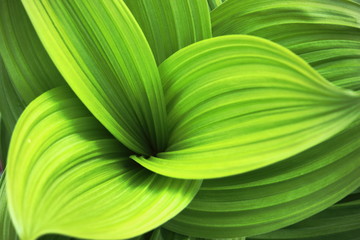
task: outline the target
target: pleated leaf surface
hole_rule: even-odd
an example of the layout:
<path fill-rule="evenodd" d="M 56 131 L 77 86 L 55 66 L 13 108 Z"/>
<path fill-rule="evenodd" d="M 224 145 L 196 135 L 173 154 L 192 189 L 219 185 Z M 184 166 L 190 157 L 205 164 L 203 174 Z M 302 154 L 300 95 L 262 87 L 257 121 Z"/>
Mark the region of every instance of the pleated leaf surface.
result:
<path fill-rule="evenodd" d="M 3 62 L 0 56 L 0 94 L 1 98 L 0 105 L 0 122 L 1 126 L 0 133 L 1 140 L 0 145 L 0 164 L 4 169 L 6 165 L 6 158 L 10 140 L 13 129 L 15 126 L 16 122 L 26 105 L 22 98 L 20 97 L 13 84 Z"/>
<path fill-rule="evenodd" d="M 305 5 L 304 2 L 295 0 L 283 0 L 279 1 L 263 0 L 256 1 L 246 0 L 239 1 L 235 0 L 229 0 L 211 13 L 213 32 L 214 36 L 233 34 L 246 34 L 258 36 L 274 41 L 290 49 L 304 59 L 324 76 L 327 80 L 332 81 L 337 85 L 356 90 L 360 90 L 360 68 L 358 67 L 360 63 L 360 23 L 359 19 L 360 5 L 360 1 L 340 0 L 308 0 Z"/>
<path fill-rule="evenodd" d="M 165 120 L 166 118 L 165 105 L 161 83 L 155 60 L 147 41 L 139 26 L 123 1 L 112 0 L 108 1 L 97 0 L 91 1 L 76 1 L 24 0 L 24 5 L 40 38 L 53 61 L 68 83 L 80 99 L 102 124 L 120 141 L 129 148 L 139 154 L 150 155 L 154 152 L 160 151 L 165 147 L 167 136 Z"/>
<path fill-rule="evenodd" d="M 7 171 L 7 191 L 9 202 L 9 209 L 16 229 L 22 240 L 33 240 L 42 235 L 52 233 L 62 234 L 85 239 L 121 239 L 134 237 L 146 232 L 160 225 L 173 217 L 188 205 L 198 190 L 201 181 L 172 179 L 152 173 L 136 164 L 129 157 L 131 152 L 110 135 L 82 104 L 70 90 L 63 88 L 58 88 L 45 93 L 36 99 L 27 107 L 16 125 L 10 146 Z"/>
<path fill-rule="evenodd" d="M 204 181 L 200 191 L 196 197 L 186 209 L 164 226 L 169 229 L 189 236 L 210 237 L 229 237 L 250 236 L 275 230 L 297 222 L 325 209 L 354 191 L 360 184 L 359 174 L 360 168 L 360 137 L 355 135 L 360 129 L 360 122 L 356 121 L 353 125 L 334 137 L 312 148 L 286 160 L 255 171 L 226 178 L 209 180 Z"/>
<path fill-rule="evenodd" d="M 351 194 L 343 200 L 320 213 L 313 216 L 305 220 L 285 228 L 273 232 L 258 236 L 250 237 L 251 240 L 258 239 L 271 240 L 269 239 L 286 240 L 336 240 L 341 239 L 352 240 L 356 240 L 360 238 L 360 192 L 358 191 Z"/>
<path fill-rule="evenodd" d="M 13 85 L 22 101 L 27 104 L 41 94 L 46 91 L 57 86 L 66 84 L 59 72 L 49 57 L 38 37 L 22 4 L 21 0 L 2 0 L 0 3 L 0 52 L 11 79 Z"/>
<path fill-rule="evenodd" d="M 359 116 L 359 94 L 338 88 L 328 82 L 301 59 L 286 49 L 267 40 L 252 36 L 238 35 L 214 38 L 196 43 L 179 51 L 166 60 L 159 68 L 163 82 L 168 112 L 168 120 L 170 135 L 168 148 L 154 157 L 133 156 L 132 158 L 150 170 L 167 176 L 179 178 L 211 178 L 228 176 L 253 170 L 290 157 L 327 139 L 344 129 Z"/>
<path fill-rule="evenodd" d="M 212 37 L 211 28 L 210 16 L 206 0 L 149 0 L 124 0 L 142 29 L 151 47 L 157 62 L 159 64 L 176 51 L 186 46 L 198 41 Z"/>

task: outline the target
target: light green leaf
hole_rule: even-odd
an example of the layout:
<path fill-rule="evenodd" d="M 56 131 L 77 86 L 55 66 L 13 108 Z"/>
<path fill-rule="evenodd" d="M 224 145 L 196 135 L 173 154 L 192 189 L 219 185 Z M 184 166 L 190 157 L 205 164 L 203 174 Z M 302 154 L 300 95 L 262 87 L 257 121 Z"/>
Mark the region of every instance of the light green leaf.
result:
<path fill-rule="evenodd" d="M 360 137 L 354 134 L 360 131 L 360 120 L 349 128 L 332 138 L 312 148 L 286 160 L 258 170 L 247 173 L 225 178 L 204 181 L 200 191 L 190 205 L 177 216 L 164 226 L 169 229 L 186 235 L 206 237 L 221 237 L 250 236 L 268 232 L 296 223 L 327 208 L 353 191 L 360 186 Z"/>
<path fill-rule="evenodd" d="M 342 201 L 316 215 L 294 225 L 270 233 L 249 238 L 253 240 L 256 239 L 272 240 L 270 239 L 285 240 L 291 240 L 289 239 L 298 240 L 337 240 L 341 239 L 352 240 L 358 240 L 360 236 L 360 193 L 355 193 L 350 195 Z"/>
<path fill-rule="evenodd" d="M 150 48 L 140 28 L 123 1 L 113 0 L 76 1 L 24 0 L 23 3 L 38 34 L 50 56 L 61 73 L 79 98 L 103 125 L 120 141 L 129 148 L 139 154 L 149 155 L 164 150 L 167 138 L 167 134 L 165 120 L 166 114 L 162 88 L 156 64 Z"/>
<path fill-rule="evenodd" d="M 172 54 L 178 50 L 197 41 L 209 38 L 212 36 L 211 29 L 210 16 L 206 0 L 149 0 L 125 0 L 125 2 L 141 27 L 151 47 L 157 62 L 159 64 Z"/>
<path fill-rule="evenodd" d="M 1 231 L 0 234 L 0 239 L 3 240 L 19 240 L 19 238 L 12 223 L 8 210 L 7 205 L 5 177 L 5 176 L 4 172 L 0 177 L 0 227 Z M 50 236 L 41 237 L 39 240 L 75 240 L 77 239 L 61 236 L 52 235 Z"/>
<path fill-rule="evenodd" d="M 262 0 L 254 1 L 250 0 L 229 0 L 215 10 L 211 12 L 211 16 L 213 29 L 213 34 L 217 36 L 231 34 L 246 34 L 259 36 L 276 42 L 288 48 L 303 58 L 321 74 L 327 79 L 334 82 L 337 85 L 355 90 L 360 90 L 360 68 L 358 67 L 360 63 L 360 23 L 359 19 L 360 5 L 360 1 L 338 0 L 308 0 L 305 5 L 303 1 L 293 0 L 282 1 Z"/>
<path fill-rule="evenodd" d="M 27 104 L 45 91 L 57 86 L 66 84 L 46 52 L 37 35 L 28 17 L 20 0 L 0 0 L 0 52 L 10 76 L 13 84 L 21 99 Z"/>
<path fill-rule="evenodd" d="M 167 178 L 148 171 L 135 163 L 128 156 L 132 153 L 116 141 L 87 110 L 79 101 L 75 95 L 65 88 L 58 88 L 45 93 L 32 102 L 25 110 L 21 116 L 15 128 L 10 146 L 7 171 L 7 188 L 10 212 L 16 229 L 22 240 L 33 240 L 43 234 L 54 233 L 89 239 L 121 239 L 134 237 L 155 228 L 173 217 L 188 205 L 198 190 L 201 181 L 191 181 Z"/>
<path fill-rule="evenodd" d="M 335 87 L 324 79 L 301 59 L 286 49 L 272 42 L 256 37 L 238 35 L 220 37 L 196 43 L 175 53 L 159 67 L 166 95 L 170 135 L 169 146 L 165 152 L 160 153 L 155 157 L 146 158 L 137 156 L 131 157 L 150 170 L 168 176 L 179 178 L 212 178 L 233 175 L 257 169 L 287 158 L 307 149 L 325 140 L 344 129 L 359 116 L 360 100 L 359 95 L 353 92 Z"/>

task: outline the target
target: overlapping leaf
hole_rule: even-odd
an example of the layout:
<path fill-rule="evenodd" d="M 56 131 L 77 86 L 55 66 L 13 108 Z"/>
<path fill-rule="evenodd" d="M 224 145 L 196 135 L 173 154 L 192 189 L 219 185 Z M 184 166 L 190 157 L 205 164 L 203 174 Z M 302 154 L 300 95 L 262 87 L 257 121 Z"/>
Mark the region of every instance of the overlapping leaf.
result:
<path fill-rule="evenodd" d="M 330 206 L 360 186 L 359 172 L 360 168 L 360 137 L 353 134 L 360 131 L 360 121 L 345 131 L 330 139 L 304 152 L 282 162 L 251 172 L 231 177 L 204 181 L 200 191 L 190 205 L 175 218 L 165 225 L 168 229 L 191 236 L 224 237 L 249 236 L 272 231 L 302 220 Z"/>
<path fill-rule="evenodd" d="M 244 237 L 234 238 L 211 238 L 212 239 L 206 238 L 201 238 L 191 237 L 179 234 L 168 230 L 163 228 L 158 228 L 152 232 L 152 234 L 149 240 L 245 240 L 245 238 Z"/>
<path fill-rule="evenodd" d="M 12 223 L 8 210 L 7 206 L 6 191 L 5 180 L 5 176 L 3 173 L 0 177 L 0 228 L 1 230 L 0 235 L 0 239 L 5 240 L 19 240 L 19 238 Z M 48 236 L 42 237 L 38 240 L 76 240 L 76 239 L 68 237 L 51 235 L 52 236 Z"/>
<path fill-rule="evenodd" d="M 211 29 L 210 17 L 206 0 L 197 0 L 195 1 L 189 0 L 125 0 L 125 2 L 141 27 L 151 47 L 157 62 L 159 64 L 172 54 L 178 50 L 197 41 L 209 38 L 212 36 Z"/>
<path fill-rule="evenodd" d="M 0 164 L 5 168 L 6 157 L 11 135 L 16 122 L 25 107 L 25 103 L 18 94 L 18 93 L 13 86 L 13 84 L 6 70 L 1 57 L 0 58 L 0 94 L 1 98 L 0 105 L 0 111 L 1 115 L 0 120 L 1 127 L 0 132 L 1 140 L 0 145 Z"/>
<path fill-rule="evenodd" d="M 17 240 L 19 239 L 13 226 L 8 212 L 7 205 L 6 193 L 5 182 L 5 175 L 3 174 L 1 175 L 0 176 L 0 230 L 1 228 L 0 235 L 0 239 L 5 240 Z"/>
<path fill-rule="evenodd" d="M 207 0 L 210 10 L 212 10 L 221 5 L 225 0 Z"/>
<path fill-rule="evenodd" d="M 50 59 L 47 53 L 41 43 L 28 17 L 20 0 L 0 0 L 0 51 L 13 84 L 21 99 L 27 104 L 45 91 L 51 88 L 65 84 L 60 74 Z"/>
<path fill-rule="evenodd" d="M 213 32 L 214 36 L 230 34 L 246 34 L 260 36 L 276 42 L 285 46 L 303 58 L 323 75 L 327 79 L 340 86 L 356 90 L 360 90 L 360 68 L 358 67 L 360 63 L 360 23 L 359 19 L 360 5 L 359 1 L 341 0 L 308 0 L 305 5 L 303 1 L 291 0 L 282 1 L 262 0 L 256 1 L 248 0 L 229 0 L 211 13 Z"/>
<path fill-rule="evenodd" d="M 78 1 L 24 0 L 23 2 L 38 34 L 54 63 L 76 94 L 101 123 L 119 140 L 130 149 L 140 154 L 149 155 L 164 149 L 167 137 L 165 120 L 166 116 L 163 92 L 156 64 L 150 48 L 139 26 L 124 3 L 116 0 L 103 1 L 99 0 L 89 1 Z"/>
<path fill-rule="evenodd" d="M 49 233 L 57 233 L 81 238 L 100 239 L 122 239 L 137 236 L 158 226 L 174 216 L 190 202 L 198 190 L 200 181 L 181 180 L 164 177 L 150 172 L 140 167 L 127 157 L 132 154 L 120 144 L 106 131 L 68 89 L 60 88 L 45 93 L 31 103 L 21 116 L 15 128 L 10 147 L 7 171 L 7 184 L 9 207 L 16 229 L 22 240 L 33 240 L 42 235 Z"/>
<path fill-rule="evenodd" d="M 163 227 L 135 238 L 141 240 L 235 238 L 278 230 L 251 239 L 314 240 L 357 237 L 359 202 L 356 193 L 327 210 L 304 221 L 288 227 L 330 206 L 360 186 L 360 138 L 355 135 L 360 129 L 359 114 L 360 102 L 358 94 L 335 87 L 326 80 L 355 91 L 360 89 L 359 67 L 360 51 L 359 0 L 310 0 L 305 4 L 296 0 L 276 1 L 230 0 L 223 4 L 219 0 L 198 1 L 108 0 L 80 1 L 24 0 L 25 7 L 41 39 L 55 64 L 75 92 L 95 116 L 115 137 L 133 151 L 127 150 L 106 131 L 69 90 L 63 88 L 47 92 L 30 105 L 20 120 L 11 145 L 8 184 L 11 214 L 22 240 L 32 240 L 49 232 L 94 239 L 125 239 L 149 231 L 173 217 L 189 203 L 199 188 L 200 181 L 174 179 L 179 178 L 195 179 L 236 176 L 206 180 L 199 193 L 187 208 Z M 17 89 L 28 75 L 29 81 L 20 92 L 20 98 L 13 92 L 8 76 L 1 90 L 9 103 L 8 109 L 1 101 L 2 134 L 9 136 L 8 123 L 14 124 L 12 110 L 24 98 L 26 103 L 45 90 L 61 83 L 61 78 L 40 43 L 27 17 L 11 18 L 25 13 L 19 1 L 14 2 L 13 9 L 10 0 L 0 2 L 2 17 L 0 50 L 5 49 L 6 65 Z M 160 65 L 160 78 L 156 65 L 178 50 L 200 40 L 211 37 L 208 10 L 211 8 L 214 35 L 243 34 L 260 36 L 274 41 L 290 49 L 306 61 L 276 44 L 257 37 L 241 36 L 221 37 L 196 43 L 174 54 Z M 5 193 L 3 188 L 0 192 L 0 221 L 6 215 L 4 198 Z M 29 45 L 19 43 L 22 37 L 28 37 L 35 49 L 27 49 Z M 168 178 L 148 171 L 129 159 L 130 157 L 151 171 L 175 178 Z M 5 234 L 15 236 L 7 215 L 8 223 Z M 65 239 L 59 235 L 45 239 Z M 318 72 L 314 71 L 306 62 L 310 63 Z"/>
<path fill-rule="evenodd" d="M 127 240 L 149 240 L 152 234 L 152 230 L 151 232 L 149 232 L 145 234 L 138 236 Z"/>
<path fill-rule="evenodd" d="M 322 212 L 294 225 L 288 227 L 277 231 L 262 235 L 249 238 L 253 240 L 255 239 L 274 240 L 272 239 L 283 240 L 337 240 L 341 239 L 352 240 L 357 240 L 360 236 L 360 196 L 359 192 L 355 192 L 340 202 Z"/>
<path fill-rule="evenodd" d="M 5 163 L 5 161 L 8 149 L 8 142 L 10 141 L 6 130 L 5 129 L 5 128 L 1 114 L 1 111 L 0 114 L 0 173 L 3 171 Z"/>
<path fill-rule="evenodd" d="M 151 237 L 149 236 L 144 239 L 157 240 L 235 240 L 243 240 L 247 239 L 252 240 L 261 240 L 259 239 L 268 240 L 340 240 L 338 239 L 354 240 L 358 240 L 360 230 L 359 217 L 360 198 L 359 189 L 333 206 L 307 219 L 296 224 L 276 231 L 261 235 L 245 238 L 247 237 L 239 238 L 201 238 L 185 236 L 168 230 L 163 228 L 159 228 L 151 232 Z"/>
<path fill-rule="evenodd" d="M 133 159 L 152 171 L 165 175 L 178 178 L 212 178 L 232 175 L 249 171 L 268 165 L 296 154 L 323 141 L 342 130 L 359 116 L 359 95 L 353 92 L 340 89 L 330 84 L 302 60 L 281 46 L 260 38 L 247 36 L 226 36 L 198 42 L 174 54 L 159 67 L 166 95 L 170 135 L 169 146 L 166 151 L 148 159 L 143 157 L 133 156 Z"/>

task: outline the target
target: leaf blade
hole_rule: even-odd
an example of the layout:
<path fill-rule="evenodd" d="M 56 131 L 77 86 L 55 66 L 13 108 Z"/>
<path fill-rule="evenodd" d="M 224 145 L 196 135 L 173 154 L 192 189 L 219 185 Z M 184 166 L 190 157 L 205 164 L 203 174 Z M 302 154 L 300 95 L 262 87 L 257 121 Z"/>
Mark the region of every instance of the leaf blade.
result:
<path fill-rule="evenodd" d="M 144 157 L 132 156 L 133 159 L 150 170 L 169 176 L 179 178 L 207 178 L 222 177 L 250 171 L 276 162 L 296 154 L 327 139 L 345 128 L 358 117 L 359 96 L 353 92 L 335 87 L 324 79 L 301 59 L 286 49 L 269 41 L 255 37 L 234 35 L 215 38 L 196 43 L 174 54 L 160 66 L 160 72 L 164 82 L 169 118 L 170 142 L 166 151 L 148 159 Z"/>
<path fill-rule="evenodd" d="M 304 59 L 328 80 L 334 82 L 336 85 L 359 91 L 359 71 L 358 67 L 360 59 L 360 35 L 359 33 L 360 25 L 357 20 L 360 9 L 360 3 L 352 1 L 343 1 L 333 0 L 325 2 L 320 0 L 312 0 L 304 4 L 298 1 L 274 2 L 263 0 L 257 2 L 229 0 L 211 13 L 212 23 L 214 36 L 237 34 L 246 34 L 253 35 L 269 39 L 282 45 L 290 49 Z"/>
<path fill-rule="evenodd" d="M 56 68 L 45 50 L 30 21 L 20 0 L 13 1 L 9 0 L 0 1 L 0 14 L 1 18 L 0 25 L 0 51 L 7 70 L 10 76 L 13 85 L 22 100 L 27 104 L 44 92 L 52 88 L 66 84 L 59 72 Z"/>
<path fill-rule="evenodd" d="M 13 225 L 8 211 L 7 204 L 6 194 L 5 179 L 5 175 L 3 172 L 0 176 L 0 226 L 1 230 L 2 230 L 0 235 L 2 239 L 14 240 L 18 240 L 19 239 L 17 235 Z"/>
<path fill-rule="evenodd" d="M 212 37 L 211 29 L 210 14 L 209 16 L 206 0 L 192 1 L 183 0 L 173 1 L 159 0 L 161 1 L 151 0 L 126 0 L 125 2 L 141 27 L 152 49 L 157 62 L 159 64 L 176 51 L 186 46 L 198 41 Z"/>
<path fill-rule="evenodd" d="M 168 229 L 186 235 L 201 237 L 233 237 L 258 235 L 260 232 L 267 233 L 301 221 L 329 207 L 355 190 L 360 184 L 358 173 L 360 169 L 360 162 L 358 157 L 360 153 L 359 144 L 359 137 L 354 137 L 353 133 L 358 131 L 360 122 L 358 121 L 349 128 L 332 138 L 316 146 L 293 157 L 261 169 L 243 174 L 219 179 L 205 180 L 196 197 L 188 207 L 173 219 L 163 226 Z"/>
<path fill-rule="evenodd" d="M 140 154 L 149 155 L 165 147 L 167 133 L 164 124 L 166 115 L 160 79 L 151 50 L 140 28 L 126 6 L 122 1 L 88 1 L 84 2 L 52 1 L 45 1 L 23 0 L 24 5 L 47 51 L 57 67 L 76 94 L 90 110 L 115 137 L 129 148 Z"/>
<path fill-rule="evenodd" d="M 1 138 L 0 157 L 0 164 L 2 168 L 0 166 L 0 172 L 5 168 L 6 164 L 6 159 L 9 145 L 12 132 L 17 120 L 22 112 L 26 105 L 22 98 L 20 97 L 18 93 L 14 87 L 13 83 L 6 69 L 1 57 L 0 58 L 0 91 L 2 98 L 0 104 L 0 122 L 1 126 L 0 133 Z"/>
<path fill-rule="evenodd" d="M 128 158 L 130 152 L 115 140 L 96 120 L 68 89 L 58 88 L 43 94 L 28 106 L 20 118 L 15 129 L 10 148 L 7 172 L 7 188 L 10 212 L 19 235 L 24 239 L 32 239 L 48 233 L 62 234 L 80 238 L 101 239 L 107 239 L 130 238 L 151 230 L 174 216 L 188 204 L 197 192 L 201 181 L 188 181 L 172 179 L 157 175 L 140 167 Z M 45 125 L 47 132 L 43 131 Z"/>
<path fill-rule="evenodd" d="M 294 225 L 266 234 L 252 237 L 249 239 L 299 239 L 303 240 L 307 239 L 332 240 L 344 238 L 345 239 L 357 239 L 360 231 L 359 224 L 359 207 L 360 205 L 359 194 L 353 193 L 348 196 L 351 200 L 344 202 L 341 201 L 330 207 L 322 212 Z"/>

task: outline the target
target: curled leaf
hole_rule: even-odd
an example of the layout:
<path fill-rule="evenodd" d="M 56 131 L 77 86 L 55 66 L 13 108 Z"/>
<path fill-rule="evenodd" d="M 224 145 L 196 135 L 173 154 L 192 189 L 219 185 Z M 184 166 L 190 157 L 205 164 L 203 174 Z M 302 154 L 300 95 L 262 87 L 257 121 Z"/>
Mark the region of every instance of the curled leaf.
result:
<path fill-rule="evenodd" d="M 166 95 L 170 135 L 169 145 L 166 151 L 149 158 L 134 156 L 132 158 L 150 170 L 170 177 L 195 179 L 222 177 L 242 173 L 263 167 L 285 159 L 318 144 L 343 130 L 359 116 L 360 98 L 357 93 L 335 87 L 323 78 L 301 59 L 286 49 L 272 42 L 257 37 L 236 35 L 214 38 L 196 43 L 175 53 L 159 67 Z"/>
<path fill-rule="evenodd" d="M 58 88 L 49 91 L 40 96 L 29 105 L 21 116 L 15 128 L 10 147 L 7 171 L 7 188 L 9 203 L 9 208 L 16 229 L 22 240 L 33 240 L 42 235 L 52 233 L 74 236 L 79 238 L 100 239 L 121 239 L 133 237 L 146 232 L 160 225 L 173 217 L 187 206 L 197 192 L 201 181 L 194 181 L 173 179 L 158 175 L 140 167 L 129 158 L 131 152 L 115 140 L 88 111 L 81 103 L 72 92 L 64 88 Z"/>
<path fill-rule="evenodd" d="M 155 61 L 150 48 L 139 26 L 123 1 L 111 0 L 78 1 L 24 0 L 23 3 L 38 34 L 54 63 L 78 97 L 102 124 L 120 141 L 127 147 L 139 154 L 150 155 L 165 148 L 167 137 L 165 104 L 159 75 Z"/>

